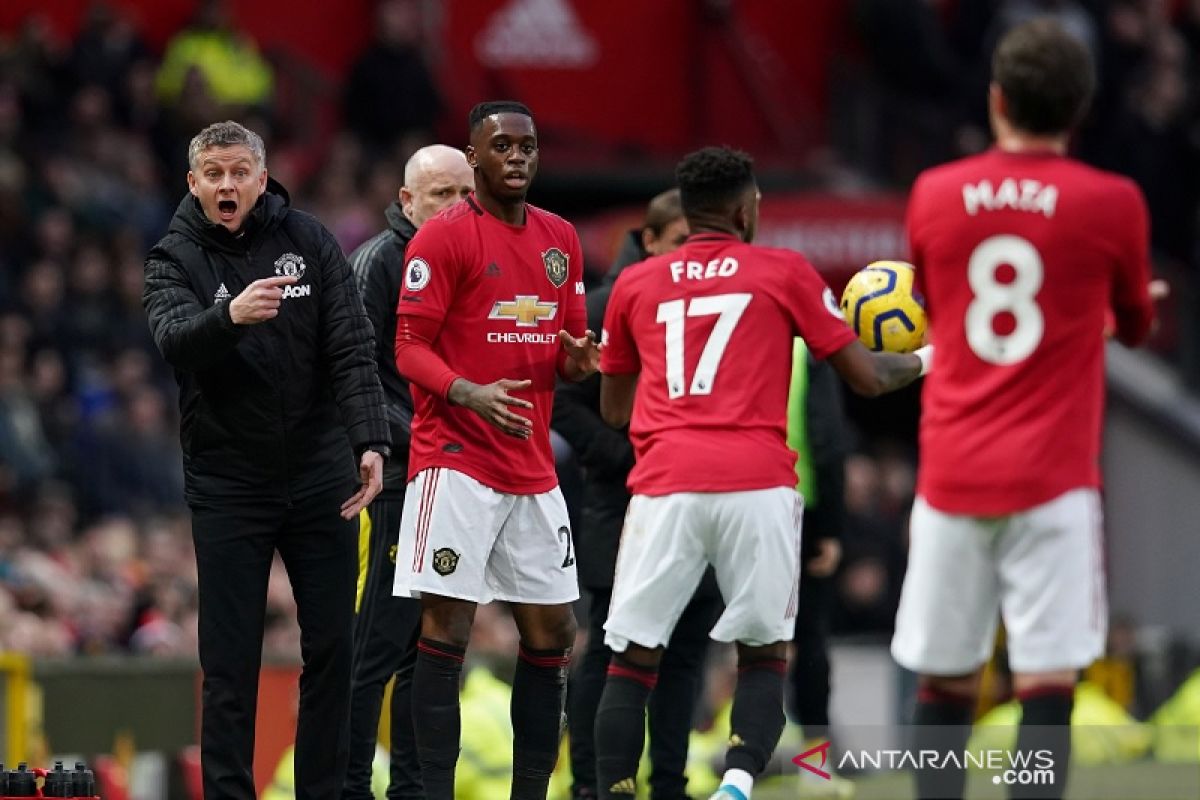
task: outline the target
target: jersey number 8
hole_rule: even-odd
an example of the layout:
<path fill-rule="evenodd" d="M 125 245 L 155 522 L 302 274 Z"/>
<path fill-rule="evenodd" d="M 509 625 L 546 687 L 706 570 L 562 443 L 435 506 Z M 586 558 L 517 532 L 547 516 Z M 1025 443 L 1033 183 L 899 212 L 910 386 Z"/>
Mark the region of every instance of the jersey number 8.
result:
<path fill-rule="evenodd" d="M 1012 235 L 998 235 L 986 239 L 973 250 L 968 263 L 968 281 L 974 296 L 965 313 L 965 332 L 969 347 L 982 361 L 1001 366 L 1014 364 L 1030 356 L 1041 341 L 1044 330 L 1044 316 L 1035 298 L 1042 285 L 1044 274 L 1043 260 L 1034 245 L 1026 239 Z M 1004 334 L 997 333 L 994 326 L 996 316 L 1009 313 L 1015 321 L 1012 330 Z M 1014 279 L 1004 284 L 997 280 L 997 270 L 1006 263 L 1014 270 Z"/>

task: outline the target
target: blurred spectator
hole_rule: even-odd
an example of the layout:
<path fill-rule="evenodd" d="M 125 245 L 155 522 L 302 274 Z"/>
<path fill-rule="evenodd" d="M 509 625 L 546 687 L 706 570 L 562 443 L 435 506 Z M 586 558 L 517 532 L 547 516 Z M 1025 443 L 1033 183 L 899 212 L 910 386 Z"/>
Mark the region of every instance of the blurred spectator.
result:
<path fill-rule="evenodd" d="M 182 103 L 189 98 L 188 83 L 198 78 L 218 104 L 237 108 L 264 107 L 270 103 L 273 87 L 273 71 L 260 54 L 252 38 L 234 28 L 230 19 L 228 3 L 223 0 L 201 0 L 191 23 L 172 38 L 168 44 L 155 83 L 160 98 L 169 103 Z"/>
<path fill-rule="evenodd" d="M 904 534 L 908 506 L 902 499 L 906 491 L 911 492 L 911 483 L 906 483 L 904 467 L 893 458 L 881 459 L 862 453 L 857 453 L 847 458 L 845 473 L 846 518 L 842 562 L 835 579 L 837 590 L 832 621 L 833 632 L 841 634 L 887 634 L 892 630 L 904 568 Z"/>
<path fill-rule="evenodd" d="M 133 64 L 148 57 L 148 50 L 127 17 L 114 11 L 107 3 L 97 0 L 88 9 L 70 55 L 70 66 L 74 80 L 79 83 L 96 83 L 114 97 L 122 91 L 126 74 Z"/>
<path fill-rule="evenodd" d="M 875 178 L 894 184 L 908 184 L 919 170 L 943 160 L 954 148 L 953 137 L 964 116 L 964 98 L 969 87 L 961 62 L 951 48 L 934 3 L 929 0 L 858 0 L 854 7 L 857 26 L 875 82 L 863 91 L 867 114 L 873 118 L 872 129 L 878 132 L 868 146 L 863 167 Z"/>
<path fill-rule="evenodd" d="M 14 347 L 0 347 L 0 495 L 25 493 L 51 475 L 55 465 L 52 453 L 41 426 L 37 405 L 26 384 L 23 373 L 23 352 Z"/>
<path fill-rule="evenodd" d="M 421 49 L 422 18 L 420 4 L 414 0 L 382 0 L 376 9 L 374 41 L 353 65 L 347 78 L 344 99 L 344 116 L 347 126 L 376 155 L 389 156 L 401 162 L 419 147 L 432 141 L 432 130 L 442 106 L 438 91 Z"/>

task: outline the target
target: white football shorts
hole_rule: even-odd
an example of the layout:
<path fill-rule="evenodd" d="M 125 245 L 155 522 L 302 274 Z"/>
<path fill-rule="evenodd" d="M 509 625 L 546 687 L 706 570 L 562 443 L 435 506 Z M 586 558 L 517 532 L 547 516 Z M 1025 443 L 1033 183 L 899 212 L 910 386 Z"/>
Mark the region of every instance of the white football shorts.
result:
<path fill-rule="evenodd" d="M 1080 487 L 1039 506 L 1007 516 L 979 518 L 941 512 L 918 497 L 911 514 L 909 557 L 891 650 L 898 664 L 920 673 L 941 676 L 964 675 L 975 671 L 991 657 L 998 619 L 1003 615 L 1010 666 L 1014 672 L 1032 673 L 1085 668 L 1104 652 L 1107 628 L 1107 606 L 1103 568 L 1102 513 L 1098 491 Z"/>
<path fill-rule="evenodd" d="M 421 471 L 408 483 L 398 539 L 393 595 L 403 597 L 417 597 L 423 592 L 485 604 L 493 600 L 548 605 L 573 602 L 579 597 L 571 530 L 566 506 L 559 488 L 535 496 L 501 493 L 458 471 L 439 467 Z"/>
<path fill-rule="evenodd" d="M 802 498 L 792 487 L 721 493 L 678 493 L 660 496 L 636 495 L 631 499 L 622 533 L 604 642 L 616 652 L 623 652 L 631 642 L 651 649 L 666 644 L 685 606 L 689 603 L 708 564 L 712 564 L 726 608 L 709 635 L 715 640 L 760 646 L 793 639 L 799 581 Z"/>

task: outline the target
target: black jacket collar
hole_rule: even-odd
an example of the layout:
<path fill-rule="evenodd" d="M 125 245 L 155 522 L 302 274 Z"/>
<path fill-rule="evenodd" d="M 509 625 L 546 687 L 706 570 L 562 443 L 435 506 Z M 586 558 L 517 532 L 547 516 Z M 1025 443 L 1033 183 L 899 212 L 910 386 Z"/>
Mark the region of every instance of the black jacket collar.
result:
<path fill-rule="evenodd" d="M 415 235 L 417 228 L 404 214 L 399 201 L 394 201 L 385 209 L 385 216 L 389 227 L 405 246 Z"/>

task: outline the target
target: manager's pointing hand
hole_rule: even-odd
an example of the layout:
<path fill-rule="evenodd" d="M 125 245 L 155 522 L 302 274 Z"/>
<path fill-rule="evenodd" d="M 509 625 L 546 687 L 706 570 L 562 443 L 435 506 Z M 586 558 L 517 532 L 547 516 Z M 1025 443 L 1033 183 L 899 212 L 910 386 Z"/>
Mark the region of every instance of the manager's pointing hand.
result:
<path fill-rule="evenodd" d="M 253 281 L 230 303 L 230 315 L 233 322 L 239 325 L 253 325 L 274 318 L 278 314 L 283 295 L 283 287 L 294 284 L 299 280 L 296 276 L 276 276 Z"/>

